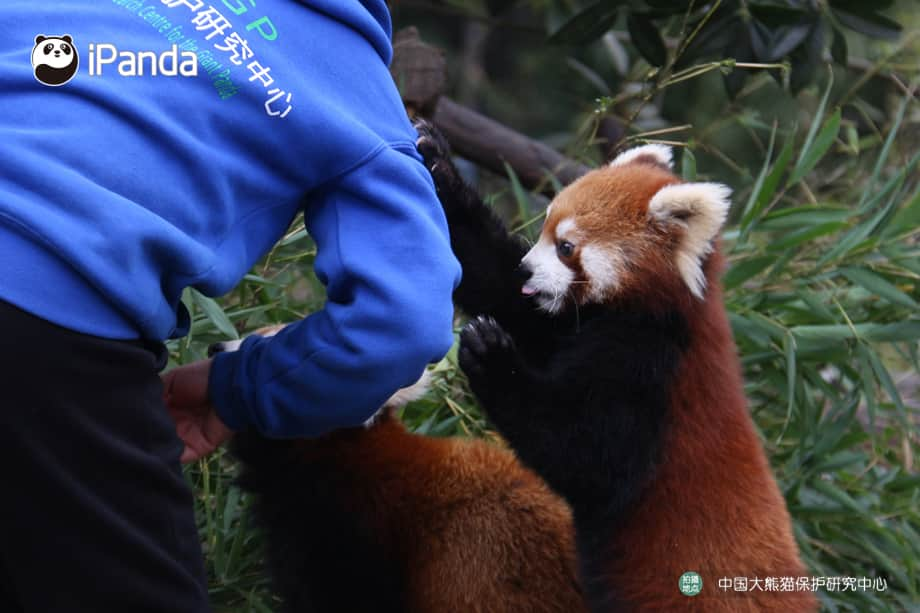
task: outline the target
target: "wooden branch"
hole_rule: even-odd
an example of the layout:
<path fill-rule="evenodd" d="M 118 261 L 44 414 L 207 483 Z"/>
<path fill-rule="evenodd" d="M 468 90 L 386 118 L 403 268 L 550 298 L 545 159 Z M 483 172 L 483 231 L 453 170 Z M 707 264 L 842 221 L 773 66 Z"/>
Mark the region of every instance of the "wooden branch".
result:
<path fill-rule="evenodd" d="M 420 114 L 429 118 L 445 136 L 455 153 L 485 168 L 502 175 L 506 174 L 505 162 L 512 168 L 524 187 L 531 189 L 539 188 L 548 193 L 553 191 L 549 176 L 555 176 L 561 184 L 566 185 L 588 171 L 588 167 L 564 156 L 552 148 L 511 129 L 442 95 L 446 87 L 446 65 L 442 50 L 422 42 L 414 26 L 398 32 L 394 38 L 394 55 L 391 67 L 391 72 L 410 115 Z"/>
<path fill-rule="evenodd" d="M 546 187 L 547 191 L 552 191 L 547 175 L 553 175 L 564 185 L 570 183 L 588 171 L 587 167 L 562 155 L 550 147 L 530 138 L 443 96 L 437 102 L 431 120 L 441 131 L 457 154 L 485 168 L 502 175 L 506 174 L 505 162 L 512 168 L 526 188 Z"/>

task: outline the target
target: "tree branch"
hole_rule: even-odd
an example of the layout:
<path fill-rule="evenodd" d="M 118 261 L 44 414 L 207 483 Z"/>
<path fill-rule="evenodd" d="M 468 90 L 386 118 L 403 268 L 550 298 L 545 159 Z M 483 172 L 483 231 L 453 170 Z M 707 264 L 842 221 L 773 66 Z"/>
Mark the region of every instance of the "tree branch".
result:
<path fill-rule="evenodd" d="M 511 167 L 523 185 L 529 189 L 539 188 L 548 193 L 553 191 L 549 176 L 554 176 L 561 184 L 566 185 L 588 171 L 588 167 L 561 154 L 552 148 L 458 103 L 443 95 L 447 83 L 445 63 L 442 50 L 422 42 L 415 27 L 411 27 L 398 32 L 394 38 L 394 54 L 391 71 L 410 115 L 420 114 L 429 118 L 445 136 L 455 153 L 485 168 L 502 175 L 506 174 L 505 162 Z"/>

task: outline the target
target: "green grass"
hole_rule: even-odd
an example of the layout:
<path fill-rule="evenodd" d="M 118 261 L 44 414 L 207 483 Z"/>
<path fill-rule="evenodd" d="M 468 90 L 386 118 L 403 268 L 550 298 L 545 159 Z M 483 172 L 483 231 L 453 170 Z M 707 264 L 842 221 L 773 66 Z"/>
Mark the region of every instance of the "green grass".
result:
<path fill-rule="evenodd" d="M 726 230 L 723 248 L 731 264 L 725 276 L 726 301 L 745 372 L 750 407 L 789 506 L 804 559 L 815 576 L 884 577 L 886 591 L 818 592 L 827 611 L 916 611 L 920 599 L 920 476 L 916 474 L 918 398 L 902 399 L 895 382 L 896 373 L 919 371 L 920 192 L 915 151 L 899 146 L 905 114 L 918 111 L 916 103 L 906 96 L 881 138 L 869 140 L 857 150 L 840 136 L 847 123 L 824 97 L 808 132 L 762 126 L 760 136 L 769 144 L 763 167 L 752 171 L 735 193 L 734 223 Z M 289 322 L 321 306 L 323 289 L 310 271 L 315 250 L 308 236 L 295 228 L 232 294 L 214 303 L 189 293 L 185 300 L 193 315 L 192 335 L 171 345 L 174 364 L 202 358 L 208 343 L 273 322 Z M 247 521 L 252 501 L 231 484 L 235 468 L 229 456 L 221 452 L 187 470 L 197 492 L 196 504 L 211 582 L 211 596 L 218 611 L 272 611 L 278 609 L 262 572 L 260 536 Z M 437 367 L 433 392 L 405 410 L 403 418 L 413 430 L 430 435 L 493 436 L 457 368 L 454 349 Z M 510 224 L 534 231 L 532 199 L 514 182 L 493 198 L 512 214 Z M 695 174 L 698 170 L 688 155 L 683 172 Z"/>

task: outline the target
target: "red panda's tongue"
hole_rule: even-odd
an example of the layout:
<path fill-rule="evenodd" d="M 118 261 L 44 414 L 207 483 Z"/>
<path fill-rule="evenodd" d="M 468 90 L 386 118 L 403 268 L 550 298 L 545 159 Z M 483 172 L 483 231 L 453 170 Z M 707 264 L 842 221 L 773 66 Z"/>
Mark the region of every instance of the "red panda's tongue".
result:
<path fill-rule="evenodd" d="M 525 284 L 521 289 L 521 293 L 525 296 L 531 296 L 537 293 L 536 289 L 530 286 Z"/>

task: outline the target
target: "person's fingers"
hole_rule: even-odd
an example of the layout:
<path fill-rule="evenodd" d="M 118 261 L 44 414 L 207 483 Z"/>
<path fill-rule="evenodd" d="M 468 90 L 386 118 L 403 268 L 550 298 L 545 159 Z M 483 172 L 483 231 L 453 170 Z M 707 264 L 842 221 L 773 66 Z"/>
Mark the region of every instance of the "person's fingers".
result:
<path fill-rule="evenodd" d="M 176 433 L 185 445 L 179 459 L 183 463 L 193 462 L 210 454 L 230 438 L 233 433 L 220 419 L 209 402 L 208 387 L 211 363 L 209 359 L 195 362 L 174 369 L 162 375 L 164 404 L 176 423 Z"/>
<path fill-rule="evenodd" d="M 183 463 L 187 463 L 195 461 L 207 455 L 216 448 L 204 437 L 202 430 L 202 423 L 197 420 L 186 425 L 178 434 L 185 445 L 179 460 Z"/>
<path fill-rule="evenodd" d="M 172 387 L 175 377 L 176 369 L 174 369 L 161 375 L 161 379 L 163 386 L 162 398 L 165 404 L 169 407 L 172 391 Z"/>
<path fill-rule="evenodd" d="M 183 464 L 187 464 L 196 461 L 202 457 L 199 453 L 190 447 L 186 445 L 180 457 L 180 462 Z"/>
<path fill-rule="evenodd" d="M 164 391 L 164 401 L 169 408 L 192 408 L 206 406 L 208 402 L 208 382 L 211 360 L 203 360 L 176 368 L 163 375 Z"/>
<path fill-rule="evenodd" d="M 185 444 L 180 460 L 183 463 L 189 463 L 200 459 L 210 454 L 232 437 L 233 433 L 220 419 L 212 409 L 208 408 L 205 414 L 199 419 L 190 419 L 180 425 L 177 429 L 178 434 Z"/>

